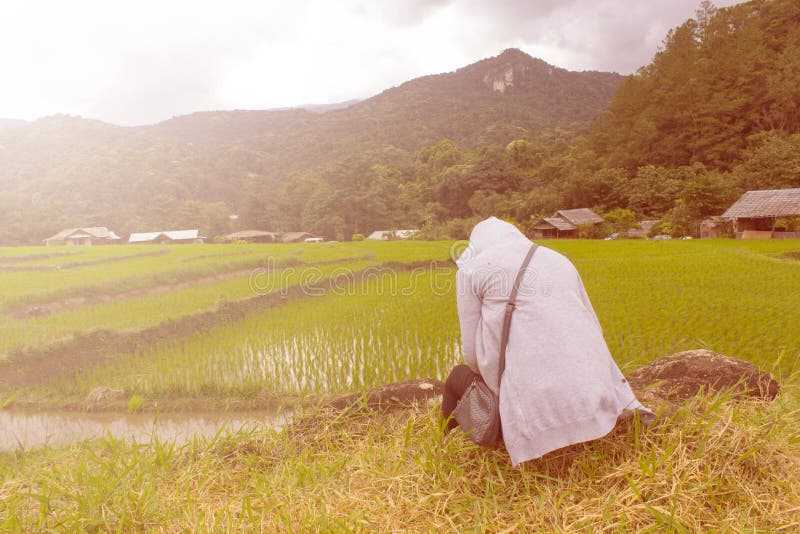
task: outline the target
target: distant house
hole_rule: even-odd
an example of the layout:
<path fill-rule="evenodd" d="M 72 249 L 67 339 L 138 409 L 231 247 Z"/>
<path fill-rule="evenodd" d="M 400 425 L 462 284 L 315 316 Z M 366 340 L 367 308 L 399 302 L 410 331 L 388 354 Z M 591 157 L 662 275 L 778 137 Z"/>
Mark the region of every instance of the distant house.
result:
<path fill-rule="evenodd" d="M 534 238 L 573 238 L 577 237 L 578 228 L 569 222 L 559 217 L 542 218 L 531 227 L 531 232 Z"/>
<path fill-rule="evenodd" d="M 411 239 L 421 231 L 418 229 L 404 229 L 402 230 L 377 230 L 373 232 L 366 237 L 367 240 L 404 240 Z"/>
<path fill-rule="evenodd" d="M 578 208 L 580 209 L 561 210 L 557 211 L 553 216 L 541 219 L 532 225 L 529 230 L 534 238 L 574 238 L 578 237 L 580 227 L 588 225 L 595 225 L 604 222 L 604 219 L 596 214 L 588 208 Z"/>
<path fill-rule="evenodd" d="M 155 232 L 133 233 L 129 235 L 128 244 L 177 244 L 204 243 L 205 237 L 200 235 L 199 230 L 193 229 L 191 230 L 157 231 Z"/>
<path fill-rule="evenodd" d="M 225 235 L 226 240 L 231 242 L 238 241 L 245 241 L 253 243 L 269 243 L 277 241 L 278 237 L 276 233 L 266 231 L 254 230 L 244 230 Z"/>
<path fill-rule="evenodd" d="M 639 228 L 631 229 L 627 231 L 627 238 L 639 238 L 646 239 L 650 231 L 655 224 L 658 223 L 658 220 L 643 220 L 637 222 Z"/>
<path fill-rule="evenodd" d="M 43 241 L 47 246 L 64 245 L 83 245 L 88 246 L 96 244 L 109 244 L 118 243 L 122 240 L 116 233 L 105 227 L 86 227 L 82 228 L 77 228 L 65 229 L 50 237 Z"/>
<path fill-rule="evenodd" d="M 576 226 L 589 225 L 598 224 L 604 222 L 603 218 L 596 214 L 591 210 L 587 208 L 578 208 L 580 209 L 560 210 L 555 213 L 553 217 L 560 217 Z"/>
<path fill-rule="evenodd" d="M 320 237 L 307 232 L 288 232 L 281 235 L 281 242 L 286 243 L 291 243 L 304 242 L 306 239 L 311 238 Z"/>
<path fill-rule="evenodd" d="M 742 195 L 721 217 L 732 221 L 736 238 L 800 238 L 800 232 L 794 231 L 786 231 L 778 225 L 781 219 L 791 219 L 800 217 L 800 188 L 790 189 L 749 191 Z"/>

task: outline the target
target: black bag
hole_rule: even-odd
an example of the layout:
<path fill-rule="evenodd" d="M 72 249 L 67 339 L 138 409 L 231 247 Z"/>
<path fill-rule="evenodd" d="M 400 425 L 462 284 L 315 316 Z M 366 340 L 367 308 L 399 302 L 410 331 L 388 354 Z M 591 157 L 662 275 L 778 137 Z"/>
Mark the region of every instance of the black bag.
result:
<path fill-rule="evenodd" d="M 453 411 L 453 416 L 459 425 L 472 441 L 480 445 L 490 447 L 496 447 L 502 439 L 502 433 L 499 409 L 499 399 L 493 392 L 479 374 L 473 382 L 469 385 Z M 513 289 L 506 307 L 501 342 L 499 360 L 499 374 L 501 382 L 504 371 L 506 347 L 508 342 L 510 324 L 521 279 L 538 245 L 533 244 L 529 250 L 516 277 Z"/>

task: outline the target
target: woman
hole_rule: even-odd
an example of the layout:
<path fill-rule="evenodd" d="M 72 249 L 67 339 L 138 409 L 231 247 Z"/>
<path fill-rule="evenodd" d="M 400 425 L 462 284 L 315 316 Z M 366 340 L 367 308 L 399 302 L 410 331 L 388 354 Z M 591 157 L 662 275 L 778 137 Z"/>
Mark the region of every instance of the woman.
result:
<path fill-rule="evenodd" d="M 457 304 L 462 336 L 462 355 L 467 365 L 456 366 L 447 381 L 442 406 L 444 417 L 449 417 L 461 395 L 478 373 L 499 398 L 503 440 L 514 465 L 569 445 L 602 437 L 613 429 L 619 417 L 639 410 L 646 421 L 652 420 L 653 413 L 639 403 L 609 352 L 598 321 L 577 271 L 566 257 L 546 247 L 538 247 L 521 281 L 508 337 L 505 368 L 501 382 L 498 361 L 505 310 L 514 280 L 532 243 L 511 224 L 492 217 L 477 224 L 471 233 L 469 246 L 457 260 Z M 452 419 L 448 428 L 456 426 Z"/>

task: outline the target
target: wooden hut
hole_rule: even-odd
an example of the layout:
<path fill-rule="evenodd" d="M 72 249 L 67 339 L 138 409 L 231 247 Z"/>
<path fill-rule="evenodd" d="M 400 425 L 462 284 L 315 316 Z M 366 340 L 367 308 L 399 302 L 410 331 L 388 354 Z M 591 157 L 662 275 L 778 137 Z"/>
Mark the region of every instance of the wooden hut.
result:
<path fill-rule="evenodd" d="M 736 238 L 800 238 L 800 232 L 782 228 L 778 224 L 780 220 L 800 218 L 800 188 L 790 189 L 749 191 L 743 194 L 721 217 L 732 221 Z"/>
<path fill-rule="evenodd" d="M 50 237 L 43 241 L 47 246 L 66 245 L 79 245 L 90 246 L 96 244 L 111 244 L 120 242 L 120 237 L 114 232 L 106 227 L 85 227 L 77 228 L 65 229 Z"/>
<path fill-rule="evenodd" d="M 270 243 L 278 241 L 276 233 L 257 230 L 244 230 L 225 235 L 226 240 L 231 242 L 240 241 L 244 241 L 252 243 Z"/>
<path fill-rule="evenodd" d="M 625 233 L 628 238 L 637 238 L 646 239 L 649 233 L 653 226 L 659 222 L 658 220 L 643 220 L 637 222 L 638 228 L 634 228 L 630 229 Z"/>
<path fill-rule="evenodd" d="M 530 230 L 534 239 L 549 238 L 573 238 L 577 237 L 578 231 L 578 227 L 559 217 L 549 217 L 541 219 L 532 226 Z"/>
<path fill-rule="evenodd" d="M 589 225 L 595 225 L 604 222 L 604 219 L 596 214 L 588 208 L 578 208 L 580 209 L 559 210 L 550 217 L 540 219 L 529 228 L 529 232 L 534 239 L 539 238 L 575 238 L 579 237 L 579 228 Z"/>
<path fill-rule="evenodd" d="M 285 243 L 289 243 L 304 242 L 306 239 L 311 238 L 319 237 L 307 232 L 288 232 L 281 235 L 281 241 Z"/>

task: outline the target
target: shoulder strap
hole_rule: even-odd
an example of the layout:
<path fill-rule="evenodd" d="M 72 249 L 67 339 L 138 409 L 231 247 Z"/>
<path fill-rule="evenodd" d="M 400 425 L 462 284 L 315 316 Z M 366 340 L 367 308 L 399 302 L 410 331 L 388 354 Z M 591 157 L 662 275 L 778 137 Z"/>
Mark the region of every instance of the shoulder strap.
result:
<path fill-rule="evenodd" d="M 505 357 L 510 327 L 511 318 L 515 307 L 515 303 L 522 277 L 539 245 L 534 243 L 530 248 L 516 276 L 510 297 L 507 303 L 505 313 L 501 340 L 499 360 L 499 376 L 502 378 L 505 366 Z"/>

